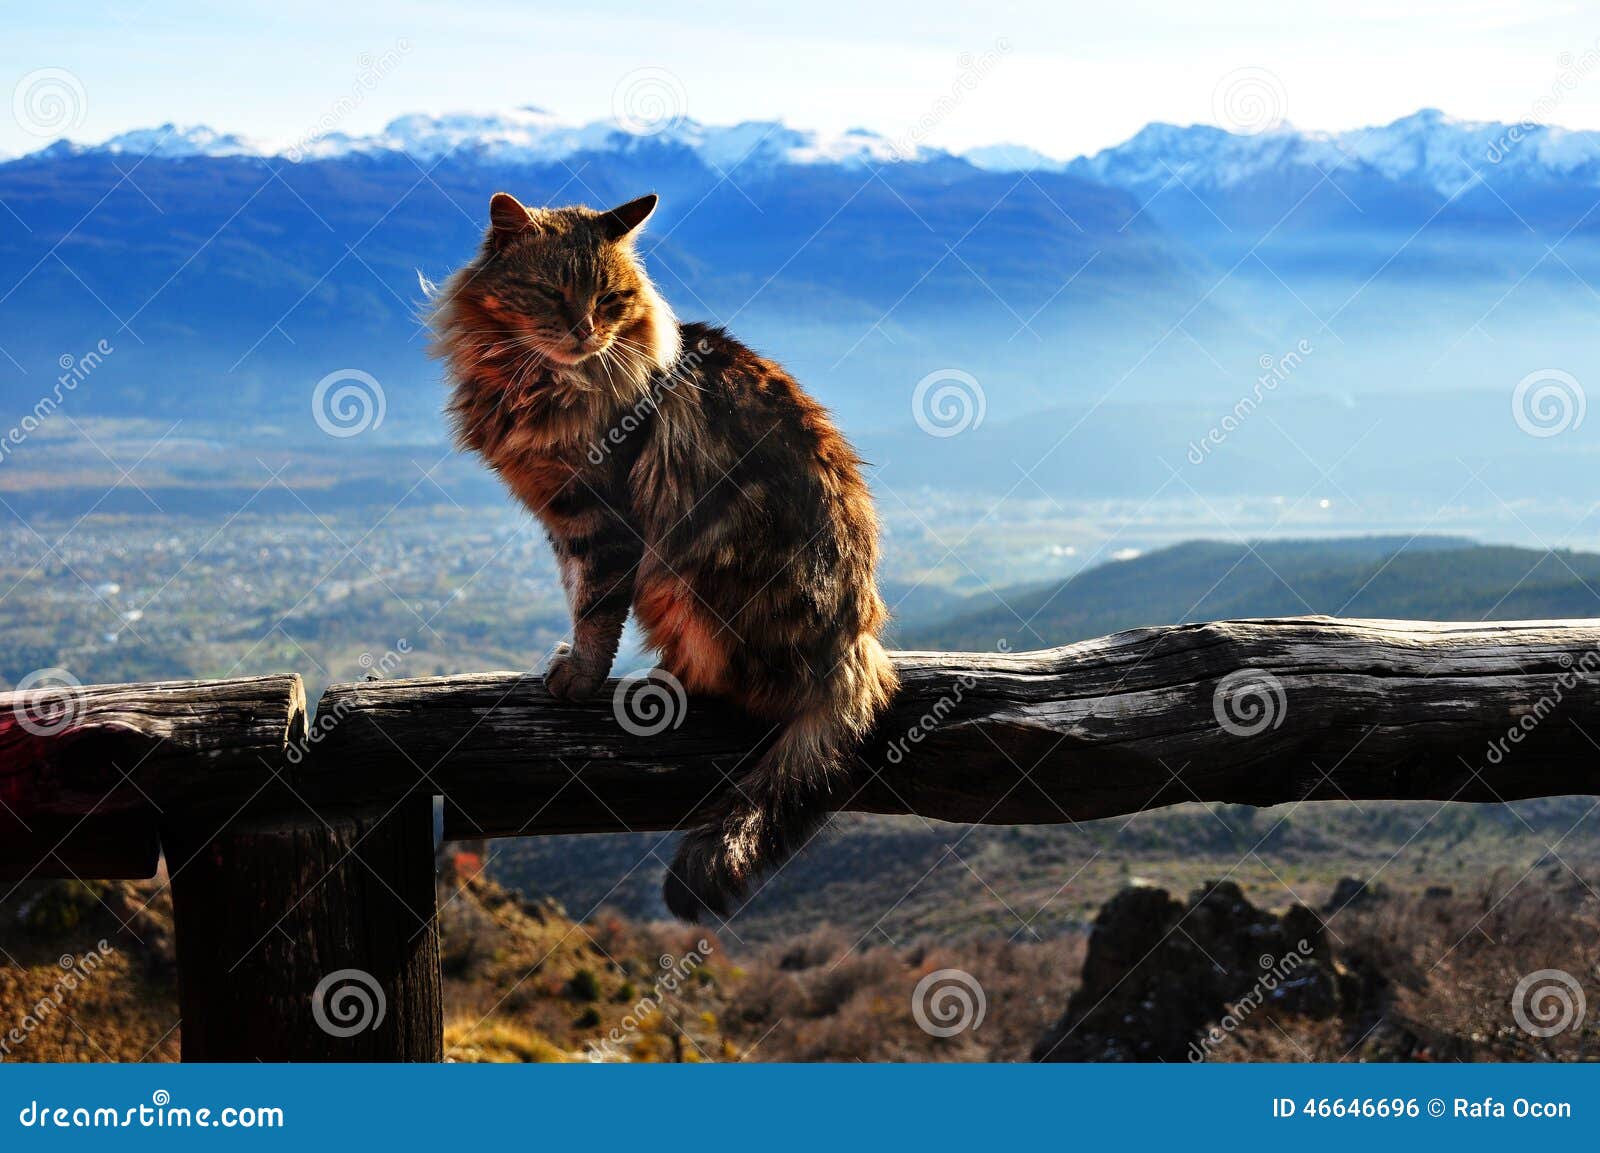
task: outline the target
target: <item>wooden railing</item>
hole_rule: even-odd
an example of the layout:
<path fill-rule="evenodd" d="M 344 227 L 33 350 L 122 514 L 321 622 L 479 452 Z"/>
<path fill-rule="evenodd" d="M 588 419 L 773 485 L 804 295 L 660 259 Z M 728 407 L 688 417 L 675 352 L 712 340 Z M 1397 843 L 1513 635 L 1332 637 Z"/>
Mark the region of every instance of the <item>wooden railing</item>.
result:
<path fill-rule="evenodd" d="M 679 697 L 675 684 L 613 683 L 593 701 L 575 705 L 551 699 L 535 675 L 509 673 L 332 685 L 311 719 L 296 675 L 0 694 L 0 870 L 7 879 L 152 877 L 163 852 L 176 914 L 184 1060 L 439 1060 L 442 1032 L 434 879 L 433 798 L 444 797 L 446 839 L 673 829 L 735 780 L 771 733 L 717 701 Z M 1600 793 L 1600 621 L 1458 624 L 1294 618 L 1141 629 L 1048 651 L 1011 654 L 897 653 L 904 686 L 838 791 L 838 808 L 973 823 L 1054 823 L 1112 816 L 1195 800 L 1267 805 L 1308 800 L 1422 799 L 1493 802 L 1540 796 Z M 380 1022 L 347 1036 L 313 999 L 335 973 L 358 971 L 385 1008 Z"/>

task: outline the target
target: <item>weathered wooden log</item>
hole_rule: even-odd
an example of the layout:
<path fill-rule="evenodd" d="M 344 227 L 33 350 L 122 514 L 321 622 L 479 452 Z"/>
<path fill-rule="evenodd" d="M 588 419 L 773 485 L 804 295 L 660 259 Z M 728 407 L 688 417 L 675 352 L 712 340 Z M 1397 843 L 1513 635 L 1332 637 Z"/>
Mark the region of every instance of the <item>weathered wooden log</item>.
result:
<path fill-rule="evenodd" d="M 161 847 L 154 813 L 124 812 L 84 817 L 35 814 L 25 825 L 17 815 L 0 812 L 0 880 L 9 884 L 16 881 L 71 878 L 105 880 L 150 878 L 157 870 Z"/>
<path fill-rule="evenodd" d="M 174 899 L 185 1060 L 440 1060 L 443 1052 L 431 794 L 386 798 L 384 805 L 356 813 L 328 803 L 313 809 L 295 791 L 286 771 L 307 743 L 305 697 L 297 675 L 226 681 L 84 687 L 71 683 L 0 696 L 0 869 L 14 877 L 146 878 L 156 871 L 158 849 L 164 849 Z"/>
<path fill-rule="evenodd" d="M 872 813 L 913 813 L 949 821 L 1003 824 L 1077 821 L 1197 800 L 1267 805 L 1310 799 L 1426 799 L 1488 802 L 1600 790 L 1600 620 L 1453 624 L 1290 617 L 1141 629 L 1037 653 L 897 653 L 904 687 L 837 793 L 839 808 Z M 370 801 L 424 787 L 445 795 L 448 837 L 677 828 L 757 755 L 770 730 L 715 701 L 682 698 L 672 686 L 656 685 L 660 714 L 641 705 L 638 682 L 613 682 L 596 700 L 576 705 L 552 700 L 535 675 L 484 675 L 333 685 L 321 701 L 312 753 L 299 768 L 298 785 L 314 794 Z"/>
<path fill-rule="evenodd" d="M 288 742 L 304 740 L 305 695 L 298 675 L 214 681 L 95 686 L 59 683 L 0 695 L 0 878 L 80 876 L 103 879 L 152 876 L 156 866 L 157 816 L 168 807 L 236 804 L 271 778 Z"/>
<path fill-rule="evenodd" d="M 212 830 L 188 821 L 164 832 L 177 930 L 183 1061 L 440 1061 L 444 1055 L 431 796 L 404 799 L 387 814 L 285 813 L 269 802 L 265 814 L 245 813 Z"/>

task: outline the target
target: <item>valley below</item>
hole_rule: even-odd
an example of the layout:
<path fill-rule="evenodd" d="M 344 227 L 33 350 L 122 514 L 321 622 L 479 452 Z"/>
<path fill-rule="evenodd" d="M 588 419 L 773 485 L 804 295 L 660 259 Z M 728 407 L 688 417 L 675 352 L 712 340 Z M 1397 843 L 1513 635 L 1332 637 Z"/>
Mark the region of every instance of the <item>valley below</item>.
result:
<path fill-rule="evenodd" d="M 1309 907 L 1328 923 L 1327 1000 L 1282 1006 L 1207 1059 L 1579 1056 L 1583 1047 L 1531 1048 L 1505 1024 L 1504 969 L 1539 957 L 1590 968 L 1600 869 L 1594 799 L 1574 796 L 1500 805 L 1320 802 L 1264 808 L 1189 802 L 1124 818 L 1048 826 L 991 827 L 845 814 L 714 933 L 700 972 L 637 1017 L 657 957 L 695 951 L 698 931 L 667 923 L 658 890 L 672 835 L 556 836 L 444 845 L 441 897 L 453 1060 L 1026 1059 L 1063 1018 L 1100 924 L 1115 924 L 1125 894 L 1163 891 L 1180 903 L 1220 887 L 1246 924 Z M 301 671 L 312 697 L 335 680 L 536 667 L 569 625 L 547 546 L 530 519 L 484 504 L 457 503 L 419 461 L 415 497 L 390 509 L 315 510 L 304 489 L 280 489 L 301 511 L 261 514 L 248 503 L 230 516 L 93 511 L 77 519 L 17 519 L 0 531 L 0 681 L 12 685 L 39 668 L 65 669 L 85 683 Z M 974 527 L 970 501 L 922 501 L 914 518 L 886 506 L 885 590 L 897 607 L 896 644 L 922 648 L 1043 647 L 1150 623 L 1301 613 L 1475 620 L 1600 615 L 1600 554 L 1480 545 L 1463 535 L 1164 541 L 1183 521 L 1122 523 L 1116 560 L 1080 533 L 1092 520 L 1012 507 Z M 121 939 L 109 982 L 64 1020 L 36 1033 L 11 1059 L 175 1058 L 165 893 L 160 883 L 23 886 L 0 899 L 0 945 L 14 961 L 0 1004 L 24 1004 L 60 953 L 82 950 L 84 932 Z M 910 988 L 929 973 L 954 967 L 980 981 L 993 1013 L 985 1030 L 944 1045 L 909 1018 Z M 1082 1059 L 1117 1059 L 1120 1051 L 1068 1048 Z M 948 547 L 964 534 L 984 547 L 957 554 Z M 646 667 L 635 645 L 617 668 Z M 1163 951 L 1151 965 L 1191 964 Z"/>

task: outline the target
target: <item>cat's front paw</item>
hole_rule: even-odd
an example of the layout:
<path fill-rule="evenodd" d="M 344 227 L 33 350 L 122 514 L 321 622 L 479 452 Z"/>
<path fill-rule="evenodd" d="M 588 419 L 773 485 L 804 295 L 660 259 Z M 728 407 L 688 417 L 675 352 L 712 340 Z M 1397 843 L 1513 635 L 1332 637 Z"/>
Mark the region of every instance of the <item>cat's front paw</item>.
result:
<path fill-rule="evenodd" d="M 603 684 L 609 670 L 598 662 L 587 660 L 568 643 L 562 642 L 556 648 L 549 659 L 544 675 L 545 688 L 556 698 L 575 702 L 590 698 Z"/>

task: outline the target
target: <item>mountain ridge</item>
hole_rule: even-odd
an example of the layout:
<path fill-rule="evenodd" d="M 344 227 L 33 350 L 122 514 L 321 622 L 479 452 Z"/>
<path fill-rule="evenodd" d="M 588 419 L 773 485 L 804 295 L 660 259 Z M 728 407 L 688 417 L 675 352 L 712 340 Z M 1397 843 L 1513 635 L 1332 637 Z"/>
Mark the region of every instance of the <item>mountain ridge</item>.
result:
<path fill-rule="evenodd" d="M 649 140 L 685 148 L 725 172 L 756 160 L 762 166 L 825 164 L 859 167 L 888 163 L 956 160 L 994 172 L 1071 172 L 1122 188 L 1195 178 L 1208 187 L 1228 188 L 1267 170 L 1291 164 L 1326 170 L 1356 163 L 1398 183 L 1422 184 L 1450 197 L 1478 178 L 1477 167 L 1506 165 L 1520 177 L 1600 185 L 1600 133 L 1542 123 L 1467 120 L 1428 107 L 1385 124 L 1340 131 L 1300 130 L 1283 120 L 1258 131 L 1235 132 L 1213 125 L 1153 121 L 1126 140 L 1090 154 L 1058 159 L 1023 143 L 1000 141 L 956 151 L 900 140 L 860 127 L 832 133 L 791 126 L 786 120 L 748 120 L 720 126 L 677 115 L 654 121 L 568 121 L 532 104 L 503 112 L 410 113 L 393 119 L 380 131 L 361 135 L 334 131 L 283 147 L 204 125 L 167 124 L 125 131 L 93 145 L 63 140 L 0 164 L 90 154 L 182 158 L 244 156 L 304 161 L 398 152 L 429 162 L 455 153 L 492 165 L 560 162 L 584 152 L 625 152 Z"/>

